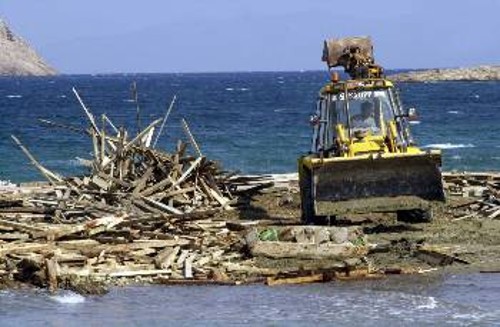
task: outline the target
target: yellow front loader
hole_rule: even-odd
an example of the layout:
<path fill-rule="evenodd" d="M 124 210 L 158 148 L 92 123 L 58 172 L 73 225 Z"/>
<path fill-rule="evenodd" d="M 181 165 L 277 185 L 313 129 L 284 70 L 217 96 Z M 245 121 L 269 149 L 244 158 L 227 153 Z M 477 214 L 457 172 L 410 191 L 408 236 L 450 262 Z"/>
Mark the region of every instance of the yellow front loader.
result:
<path fill-rule="evenodd" d="M 409 122 L 414 114 L 413 110 L 405 111 L 393 83 L 384 78 L 383 69 L 374 63 L 372 46 L 369 38 L 347 38 L 326 41 L 323 56 L 329 67 L 343 66 L 350 79 L 340 81 L 336 72 L 332 72 L 330 81 L 320 90 L 316 114 L 310 118 L 313 126 L 312 148 L 309 154 L 299 158 L 299 179 L 301 194 L 302 218 L 305 223 L 323 223 L 331 221 L 337 216 L 353 213 L 384 212 L 397 212 L 398 218 L 417 221 L 431 220 L 433 204 L 445 201 L 440 168 L 441 164 L 441 152 L 434 150 L 425 151 L 417 147 L 410 133 Z"/>

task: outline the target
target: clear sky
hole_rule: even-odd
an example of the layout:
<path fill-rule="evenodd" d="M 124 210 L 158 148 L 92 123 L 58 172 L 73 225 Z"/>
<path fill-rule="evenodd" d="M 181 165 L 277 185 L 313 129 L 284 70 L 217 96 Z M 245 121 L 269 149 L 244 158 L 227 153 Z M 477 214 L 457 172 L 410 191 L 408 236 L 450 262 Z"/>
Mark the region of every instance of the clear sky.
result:
<path fill-rule="evenodd" d="M 323 38 L 355 35 L 371 35 L 375 43 L 376 60 L 387 68 L 416 68 L 449 67 L 500 63 L 500 0 L 361 0 L 176 0 L 0 0 L 0 14 L 10 25 L 12 29 L 30 42 L 49 63 L 64 73 L 252 71 L 297 70 L 325 69 L 320 60 Z"/>

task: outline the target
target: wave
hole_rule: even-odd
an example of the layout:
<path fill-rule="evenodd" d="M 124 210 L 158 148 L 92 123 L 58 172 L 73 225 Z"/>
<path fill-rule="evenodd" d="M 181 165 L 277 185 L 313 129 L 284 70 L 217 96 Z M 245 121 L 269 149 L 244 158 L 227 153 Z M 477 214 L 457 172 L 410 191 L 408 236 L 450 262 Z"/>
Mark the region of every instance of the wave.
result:
<path fill-rule="evenodd" d="M 52 296 L 50 298 L 55 301 L 62 304 L 77 304 L 85 302 L 85 297 L 79 294 L 71 292 L 65 292 L 63 293 L 58 295 Z"/>
<path fill-rule="evenodd" d="M 416 307 L 418 309 L 435 309 L 438 305 L 438 301 L 433 297 L 429 297 L 425 299 L 424 303 L 421 304 Z"/>
<path fill-rule="evenodd" d="M 450 113 L 448 114 L 459 114 L 459 111 L 451 110 L 446 112 Z"/>
<path fill-rule="evenodd" d="M 14 94 L 12 95 L 7 95 L 6 98 L 22 98 L 22 95 Z"/>
<path fill-rule="evenodd" d="M 0 180 L 0 188 L 13 188 L 17 187 L 17 185 L 10 182 L 12 181 L 8 180 Z"/>
<path fill-rule="evenodd" d="M 417 125 L 421 123 L 421 121 L 409 121 L 409 123 L 413 125 Z"/>
<path fill-rule="evenodd" d="M 431 144 L 423 146 L 423 148 L 429 148 L 444 149 L 448 149 L 467 148 L 473 148 L 476 146 L 472 144 L 461 144 L 443 143 L 439 143 L 437 144 Z"/>
<path fill-rule="evenodd" d="M 89 165 L 90 160 L 81 158 L 79 157 L 74 158 L 76 159 L 60 159 L 46 160 L 42 162 L 48 165 L 52 165 L 68 167 L 84 167 Z"/>

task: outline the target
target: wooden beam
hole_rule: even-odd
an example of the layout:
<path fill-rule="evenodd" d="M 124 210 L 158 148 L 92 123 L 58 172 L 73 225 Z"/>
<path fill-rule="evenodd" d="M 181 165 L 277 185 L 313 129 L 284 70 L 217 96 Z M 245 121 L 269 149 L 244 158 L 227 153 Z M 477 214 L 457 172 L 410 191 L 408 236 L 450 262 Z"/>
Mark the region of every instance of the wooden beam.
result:
<path fill-rule="evenodd" d="M 195 139 L 191 132 L 189 127 L 185 119 L 182 119 L 181 122 L 182 122 L 182 126 L 192 145 L 196 152 L 199 158 L 203 156 L 198 144 Z"/>
<path fill-rule="evenodd" d="M 158 141 L 164 129 L 166 122 L 167 121 L 171 111 L 172 110 L 177 97 L 175 94 L 173 98 L 171 101 L 167 111 L 164 117 L 161 125 L 154 142 L 153 141 L 152 148 L 155 148 Z"/>
<path fill-rule="evenodd" d="M 55 184 L 55 182 L 62 182 L 62 178 L 56 174 L 52 172 L 39 163 L 24 145 L 20 142 L 18 138 L 13 135 L 10 136 L 19 147 L 26 156 L 28 157 L 31 162 L 42 174 L 51 184 Z"/>

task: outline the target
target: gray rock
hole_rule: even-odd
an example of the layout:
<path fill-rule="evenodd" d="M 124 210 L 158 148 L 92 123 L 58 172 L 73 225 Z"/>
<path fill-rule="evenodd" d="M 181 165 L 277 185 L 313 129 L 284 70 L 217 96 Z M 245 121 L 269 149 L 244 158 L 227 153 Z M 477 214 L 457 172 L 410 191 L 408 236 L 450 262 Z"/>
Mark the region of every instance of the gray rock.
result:
<path fill-rule="evenodd" d="M 57 71 L 44 62 L 44 61 L 30 46 L 25 40 L 14 34 L 5 22 L 0 18 L 0 75 L 13 75 L 17 76 L 30 75 L 34 76 L 53 75 L 57 74 Z"/>

